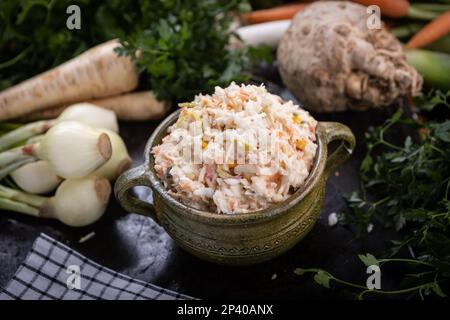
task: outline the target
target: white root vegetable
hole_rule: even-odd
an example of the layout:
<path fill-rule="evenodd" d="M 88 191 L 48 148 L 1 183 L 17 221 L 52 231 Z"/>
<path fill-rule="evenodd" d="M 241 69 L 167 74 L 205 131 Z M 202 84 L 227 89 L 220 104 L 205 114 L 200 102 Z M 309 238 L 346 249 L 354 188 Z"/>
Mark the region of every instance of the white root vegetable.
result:
<path fill-rule="evenodd" d="M 280 74 L 285 85 L 308 109 L 318 112 L 332 112 L 353 109 L 362 110 L 373 107 L 388 106 L 399 97 L 419 94 L 422 84 L 422 78 L 413 67 L 408 64 L 400 42 L 385 28 L 369 29 L 367 25 L 367 15 L 365 6 L 345 1 L 319 1 L 310 4 L 302 11 L 295 16 L 288 30 L 282 37 L 277 50 L 277 58 Z"/>
<path fill-rule="evenodd" d="M 167 113 L 170 108 L 170 102 L 158 101 L 151 91 L 144 91 L 142 92 L 136 92 L 105 98 L 86 101 L 99 107 L 113 111 L 119 120 L 124 121 L 144 121 L 160 119 Z M 64 105 L 60 106 L 54 107 L 48 109 L 40 110 L 27 114 L 15 120 L 21 122 L 26 122 L 47 119 L 52 119 L 57 117 L 69 107 L 69 105 Z"/>
<path fill-rule="evenodd" d="M 58 188 L 54 197 L 50 198 L 41 208 L 40 215 L 47 218 L 55 218 L 67 225 L 76 227 L 85 226 L 93 223 L 99 219 L 104 213 L 107 206 L 111 191 L 111 186 L 108 180 L 104 178 L 93 178 L 75 179 L 69 179 L 64 181 Z"/>
<path fill-rule="evenodd" d="M 5 167 L 16 161 L 36 158 L 47 161 L 54 170 L 57 175 L 63 178 L 79 178 L 88 175 L 104 164 L 111 158 L 112 152 L 111 142 L 107 134 L 99 130 L 78 122 L 66 121 L 58 124 L 53 127 L 36 143 L 23 146 L 0 153 L 0 168 Z"/>
<path fill-rule="evenodd" d="M 110 130 L 114 132 L 119 132 L 117 118 L 114 112 L 97 106 L 93 104 L 87 103 L 79 103 L 70 106 L 62 112 L 59 116 L 57 120 L 58 122 L 65 121 L 78 121 L 89 125 L 95 128 L 98 128 Z"/>
<path fill-rule="evenodd" d="M 113 50 L 121 44 L 116 40 L 112 40 L 89 49 L 79 56 L 55 68 L 0 92 L 0 120 L 13 119 L 34 111 L 43 109 L 53 106 L 96 98 L 112 96 L 131 91 L 137 87 L 138 81 L 138 73 L 135 65 L 129 57 L 119 57 Z"/>
<path fill-rule="evenodd" d="M 77 227 L 85 226 L 96 222 L 105 212 L 111 192 L 111 186 L 108 180 L 104 178 L 94 177 L 79 179 L 68 179 L 61 183 L 56 192 L 54 197 L 44 197 L 30 194 L 13 189 L 0 185 L 0 209 L 22 213 L 42 218 L 56 219 L 67 225 Z"/>
<path fill-rule="evenodd" d="M 33 122 L 20 127 L 5 134 L 0 137 L 0 152 L 15 144 L 25 140 L 44 133 L 53 126 L 64 121 L 77 121 L 91 126 L 95 128 L 107 129 L 118 132 L 118 127 L 117 118 L 114 112 L 96 106 L 88 103 L 79 103 L 70 106 L 61 113 L 58 118 L 50 120 Z"/>
<path fill-rule="evenodd" d="M 275 49 L 281 38 L 288 28 L 292 20 L 280 20 L 276 21 L 263 23 L 250 25 L 241 27 L 236 30 L 236 34 L 240 37 L 243 43 L 250 46 L 255 46 L 263 44 L 267 45 Z"/>
<path fill-rule="evenodd" d="M 103 165 L 91 174 L 91 176 L 97 176 L 106 178 L 113 182 L 121 173 L 130 168 L 132 161 L 129 155 L 125 144 L 121 138 L 118 134 L 112 131 L 106 130 L 101 130 L 107 134 L 111 142 L 112 150 L 112 155 L 110 159 Z"/>
<path fill-rule="evenodd" d="M 61 183 L 62 179 L 58 177 L 50 165 L 45 161 L 40 160 L 35 162 L 29 163 L 22 166 L 18 169 L 12 172 L 10 175 L 13 180 L 20 188 L 26 192 L 34 194 L 45 194 L 55 190 L 57 186 Z"/>

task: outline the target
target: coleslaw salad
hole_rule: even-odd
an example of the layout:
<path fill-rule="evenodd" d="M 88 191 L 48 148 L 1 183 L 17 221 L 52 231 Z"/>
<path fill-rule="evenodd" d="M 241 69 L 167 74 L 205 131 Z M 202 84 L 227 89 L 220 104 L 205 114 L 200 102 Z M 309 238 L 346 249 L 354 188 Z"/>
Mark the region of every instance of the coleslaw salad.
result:
<path fill-rule="evenodd" d="M 315 130 L 318 122 L 307 112 L 291 101 L 283 101 L 279 96 L 269 93 L 264 86 L 240 85 L 233 83 L 227 88 L 216 87 L 213 95 L 197 95 L 192 102 L 180 104 L 182 109 L 177 122 L 170 127 L 161 144 L 153 147 L 151 152 L 155 160 L 154 169 L 171 196 L 189 206 L 202 210 L 227 214 L 251 212 L 265 209 L 286 199 L 303 183 L 309 174 L 317 149 Z"/>

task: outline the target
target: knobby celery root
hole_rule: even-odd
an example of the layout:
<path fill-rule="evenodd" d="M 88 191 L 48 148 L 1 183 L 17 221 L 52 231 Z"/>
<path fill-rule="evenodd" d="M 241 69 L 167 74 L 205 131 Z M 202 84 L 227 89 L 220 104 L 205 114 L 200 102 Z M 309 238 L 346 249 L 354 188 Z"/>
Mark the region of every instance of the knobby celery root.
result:
<path fill-rule="evenodd" d="M 138 73 L 135 65 L 129 57 L 119 57 L 113 50 L 121 44 L 116 40 L 111 40 L 88 50 L 77 57 L 55 68 L 0 92 L 0 120 L 6 120 L 16 118 L 31 112 L 53 106 L 96 98 L 112 96 L 131 91 L 137 87 L 138 81 Z"/>
<path fill-rule="evenodd" d="M 105 98 L 86 101 L 100 107 L 114 111 L 118 119 L 124 121 L 143 121 L 159 119 L 165 115 L 171 106 L 168 102 L 158 101 L 151 91 L 144 91 L 142 92 L 137 92 Z M 25 122 L 56 118 L 71 105 L 67 104 L 62 106 L 36 111 L 15 119 L 20 122 Z"/>
<path fill-rule="evenodd" d="M 401 45 L 397 39 L 385 29 L 368 29 L 366 7 L 349 2 L 328 1 L 314 3 L 295 16 L 289 28 L 280 41 L 277 53 L 280 73 L 285 84 L 309 109 L 319 112 L 343 111 L 347 109 L 363 109 L 390 105 L 398 96 L 416 95 L 421 91 L 422 79 L 415 69 L 408 64 Z"/>

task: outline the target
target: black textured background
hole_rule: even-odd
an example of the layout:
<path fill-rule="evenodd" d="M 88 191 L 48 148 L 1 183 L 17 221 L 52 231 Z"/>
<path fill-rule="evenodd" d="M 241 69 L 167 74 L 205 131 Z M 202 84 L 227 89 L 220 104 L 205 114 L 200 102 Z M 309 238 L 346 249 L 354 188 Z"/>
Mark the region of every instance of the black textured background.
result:
<path fill-rule="evenodd" d="M 339 226 L 329 227 L 326 219 L 331 212 L 340 212 L 346 209 L 342 194 L 359 188 L 358 169 L 364 153 L 362 138 L 365 131 L 369 126 L 380 124 L 387 115 L 379 111 L 369 112 L 347 112 L 335 115 L 314 115 L 317 120 L 338 121 L 348 125 L 355 133 L 358 143 L 356 151 L 348 162 L 338 168 L 338 173 L 332 176 L 328 182 L 325 203 L 321 217 L 309 235 L 294 248 L 277 259 L 258 265 L 247 267 L 224 267 L 201 261 L 180 249 L 166 233 L 150 219 L 133 214 L 126 214 L 113 199 L 104 217 L 94 225 L 77 229 L 67 227 L 56 221 L 42 220 L 14 213 L 0 211 L 0 286 L 5 286 L 25 257 L 39 233 L 44 232 L 75 249 L 95 261 L 122 273 L 186 294 L 201 298 L 302 299 L 355 298 L 350 292 L 337 286 L 328 289 L 322 288 L 315 284 L 310 276 L 299 277 L 292 272 L 297 267 L 322 267 L 334 274 L 354 282 L 365 283 L 366 269 L 358 259 L 356 254 L 370 252 L 376 254 L 382 252 L 393 235 L 376 225 L 369 237 L 355 240 L 354 235 L 350 230 Z M 121 124 L 120 132 L 126 142 L 135 165 L 142 163 L 142 155 L 146 140 L 158 123 L 149 121 L 148 123 Z M 84 243 L 78 243 L 79 239 L 92 231 L 96 233 L 95 237 Z M 395 279 L 383 277 L 382 282 L 385 289 L 395 283 Z M 143 198 L 152 199 L 145 188 L 135 191 Z M 287 91 L 283 91 L 282 96 L 286 98 L 291 97 Z M 278 91 L 276 86 L 268 86 L 271 91 Z"/>

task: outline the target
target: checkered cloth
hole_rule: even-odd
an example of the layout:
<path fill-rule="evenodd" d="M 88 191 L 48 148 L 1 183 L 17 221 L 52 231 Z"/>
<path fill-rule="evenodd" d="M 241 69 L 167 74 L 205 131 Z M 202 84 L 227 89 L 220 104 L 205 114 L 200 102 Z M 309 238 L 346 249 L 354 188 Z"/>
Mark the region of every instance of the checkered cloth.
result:
<path fill-rule="evenodd" d="M 100 299 L 111 300 L 118 299 L 127 300 L 142 299 L 161 300 L 192 299 L 193 298 L 138 280 L 129 277 L 111 270 L 92 261 L 66 246 L 42 233 L 35 242 L 27 257 L 5 289 L 0 289 L 0 300 L 22 299 L 33 300 L 42 300 L 65 299 L 69 300 L 82 299 Z"/>

